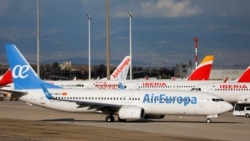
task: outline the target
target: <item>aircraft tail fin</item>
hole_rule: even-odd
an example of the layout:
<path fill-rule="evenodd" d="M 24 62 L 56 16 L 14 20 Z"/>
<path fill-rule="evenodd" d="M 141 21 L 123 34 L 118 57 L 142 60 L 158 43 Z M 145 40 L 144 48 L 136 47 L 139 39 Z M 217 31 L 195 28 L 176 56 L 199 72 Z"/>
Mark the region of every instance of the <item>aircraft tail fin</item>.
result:
<path fill-rule="evenodd" d="M 0 86 L 4 86 L 13 82 L 12 80 L 12 76 L 11 71 L 9 68 L 3 75 L 0 81 Z"/>
<path fill-rule="evenodd" d="M 7 56 L 11 71 L 12 71 L 12 76 L 15 90 L 34 89 L 36 89 L 41 88 L 41 84 L 42 84 L 47 88 L 61 88 L 52 84 L 47 83 L 41 80 L 27 61 L 16 47 L 14 44 L 7 44 L 5 47 L 7 54 Z"/>
<path fill-rule="evenodd" d="M 210 73 L 212 68 L 212 65 L 214 60 L 214 56 L 212 55 L 208 55 L 204 57 L 204 58 L 198 66 L 191 74 L 187 79 L 188 80 L 209 80 Z"/>
<path fill-rule="evenodd" d="M 236 81 L 239 82 L 250 82 L 250 65 L 241 75 Z"/>
<path fill-rule="evenodd" d="M 126 56 L 123 60 L 114 71 L 111 75 L 110 78 L 112 80 L 126 80 L 128 72 L 131 62 L 131 58 L 130 56 Z"/>

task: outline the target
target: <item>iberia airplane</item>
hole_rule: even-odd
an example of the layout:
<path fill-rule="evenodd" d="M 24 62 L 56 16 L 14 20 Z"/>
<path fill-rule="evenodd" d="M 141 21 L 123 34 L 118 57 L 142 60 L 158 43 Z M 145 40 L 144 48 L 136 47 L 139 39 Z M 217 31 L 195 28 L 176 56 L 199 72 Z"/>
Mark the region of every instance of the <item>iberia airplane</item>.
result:
<path fill-rule="evenodd" d="M 136 120 L 151 118 L 162 118 L 166 115 L 170 114 L 187 115 L 200 115 L 207 116 L 206 122 L 211 123 L 211 118 L 215 118 L 219 115 L 232 109 L 234 107 L 222 99 L 210 94 L 194 91 L 170 91 L 148 90 L 128 90 L 124 91 L 120 90 L 110 90 L 88 89 L 68 89 L 59 87 L 41 80 L 24 57 L 16 47 L 14 44 L 7 44 L 5 47 L 12 74 L 14 86 L 14 90 L 8 90 L 0 89 L 3 91 L 11 92 L 21 100 L 32 104 L 51 109 L 69 112 L 80 112 L 84 113 L 89 112 L 106 114 L 106 122 L 112 122 L 115 120 L 114 115 L 117 115 L 119 121 Z"/>
<path fill-rule="evenodd" d="M 194 90 L 202 91 L 212 93 L 222 98 L 226 101 L 233 103 L 250 103 L 250 67 L 248 67 L 243 73 L 236 81 L 222 82 L 217 82 L 219 81 L 214 82 L 208 81 L 207 83 L 203 83 L 196 86 L 195 86 Z"/>

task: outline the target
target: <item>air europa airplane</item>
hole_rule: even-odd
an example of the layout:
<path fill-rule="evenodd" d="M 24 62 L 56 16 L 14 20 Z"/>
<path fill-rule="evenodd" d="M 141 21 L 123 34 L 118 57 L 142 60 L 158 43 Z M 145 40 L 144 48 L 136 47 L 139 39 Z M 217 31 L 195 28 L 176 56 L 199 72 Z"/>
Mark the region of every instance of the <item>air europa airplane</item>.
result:
<path fill-rule="evenodd" d="M 94 89 L 92 88 L 105 89 L 153 89 L 174 90 L 178 89 L 183 90 L 191 90 L 196 85 L 200 83 L 204 82 L 204 80 L 208 80 L 212 66 L 213 61 L 215 56 L 211 55 L 206 55 L 199 65 L 190 75 L 187 79 L 188 80 L 178 80 L 174 81 L 170 80 L 126 80 L 122 79 L 118 80 L 104 80 L 84 81 L 54 81 L 50 83 L 63 87 L 78 88 L 89 88 Z M 123 66 L 124 65 L 119 65 L 117 68 L 124 68 L 119 66 Z M 117 73 L 113 73 L 111 76 L 115 74 Z M 126 72 L 126 77 L 127 75 L 127 70 Z"/>
<path fill-rule="evenodd" d="M 8 44 L 5 48 L 12 73 L 14 86 L 15 90 L 0 90 L 3 91 L 11 92 L 21 100 L 32 104 L 51 109 L 69 112 L 89 112 L 106 114 L 106 122 L 112 122 L 115 120 L 114 115 L 118 115 L 118 121 L 134 120 L 147 119 L 162 118 L 166 115 L 170 114 L 187 115 L 200 115 L 207 116 L 207 122 L 211 122 L 211 118 L 215 118 L 219 115 L 232 109 L 232 105 L 213 95 L 206 93 L 187 91 L 170 91 L 148 90 L 128 90 L 124 91 L 118 90 L 80 89 L 68 89 L 59 87 L 41 80 L 37 75 L 30 65 L 16 47 L 14 44 Z"/>

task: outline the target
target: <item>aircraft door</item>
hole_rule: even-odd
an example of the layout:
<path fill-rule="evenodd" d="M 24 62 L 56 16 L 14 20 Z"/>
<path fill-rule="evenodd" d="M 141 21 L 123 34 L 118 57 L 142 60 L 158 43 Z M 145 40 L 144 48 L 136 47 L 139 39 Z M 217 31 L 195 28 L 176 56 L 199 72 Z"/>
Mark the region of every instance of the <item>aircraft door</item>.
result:
<path fill-rule="evenodd" d="M 41 93 L 40 96 L 40 102 L 41 104 L 45 104 L 45 97 L 43 93 Z"/>
<path fill-rule="evenodd" d="M 199 102 L 200 107 L 205 107 L 206 99 L 206 97 L 205 96 L 201 96 Z"/>

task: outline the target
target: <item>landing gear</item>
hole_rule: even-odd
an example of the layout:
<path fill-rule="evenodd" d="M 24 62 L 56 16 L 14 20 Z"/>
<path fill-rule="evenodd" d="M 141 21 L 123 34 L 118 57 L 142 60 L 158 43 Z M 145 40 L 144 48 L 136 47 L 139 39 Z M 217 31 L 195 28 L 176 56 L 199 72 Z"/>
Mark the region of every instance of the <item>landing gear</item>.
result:
<path fill-rule="evenodd" d="M 114 116 L 110 115 L 106 117 L 106 122 L 114 122 Z"/>
<path fill-rule="evenodd" d="M 218 115 L 208 115 L 207 118 L 206 123 L 211 123 L 211 118 L 218 118 L 220 116 Z"/>
<path fill-rule="evenodd" d="M 211 123 L 211 119 L 209 117 L 206 121 L 206 123 Z"/>

